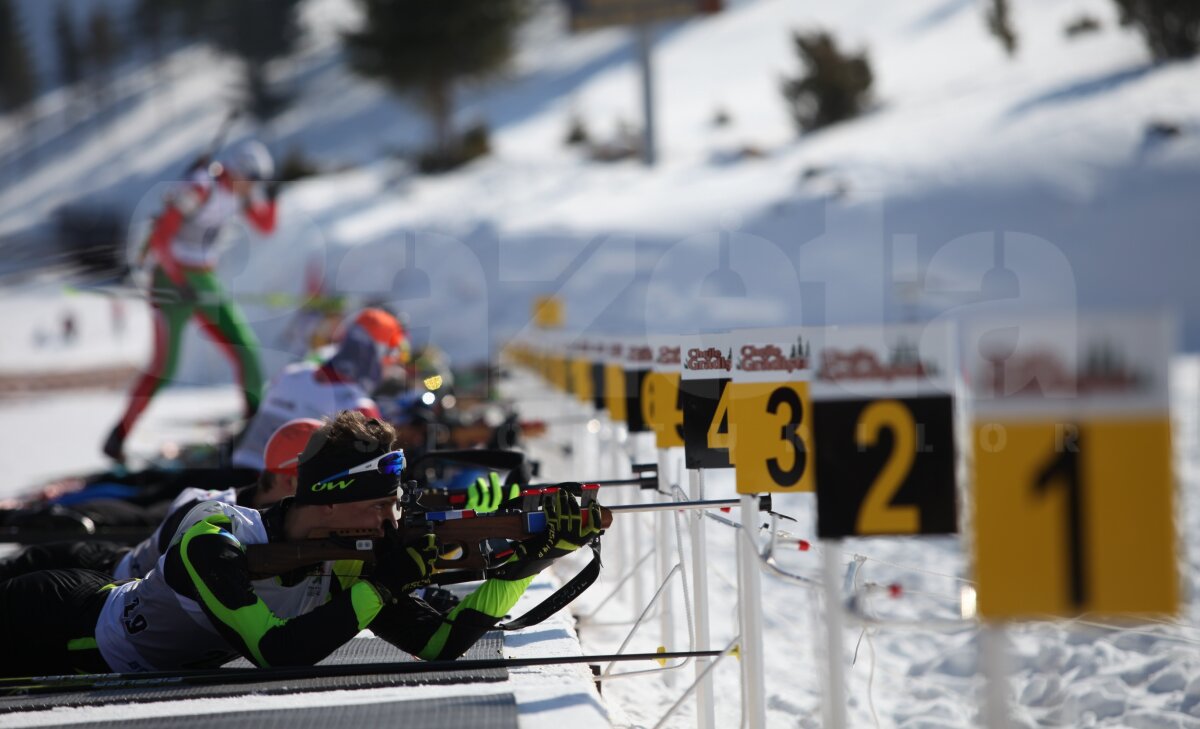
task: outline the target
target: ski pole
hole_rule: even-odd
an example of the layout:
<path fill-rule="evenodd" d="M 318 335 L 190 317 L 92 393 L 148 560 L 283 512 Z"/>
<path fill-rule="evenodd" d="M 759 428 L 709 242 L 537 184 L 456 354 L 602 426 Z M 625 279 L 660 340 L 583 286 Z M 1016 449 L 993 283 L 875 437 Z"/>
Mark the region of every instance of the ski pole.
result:
<path fill-rule="evenodd" d="M 236 107 L 232 107 L 224 116 L 214 136 L 202 153 L 193 160 L 183 172 L 183 177 L 187 177 L 195 170 L 208 165 L 212 158 L 219 150 L 223 144 L 234 122 L 239 118 L 241 111 Z M 135 260 L 134 267 L 140 269 L 145 265 L 149 252 L 150 237 L 148 233 L 139 249 Z"/>
<path fill-rule="evenodd" d="M 211 159 L 221 148 L 233 124 L 241 116 L 241 110 L 236 107 L 231 108 L 223 119 L 214 136 L 205 150 L 197 159 L 189 169 L 190 170 L 208 163 Z"/>

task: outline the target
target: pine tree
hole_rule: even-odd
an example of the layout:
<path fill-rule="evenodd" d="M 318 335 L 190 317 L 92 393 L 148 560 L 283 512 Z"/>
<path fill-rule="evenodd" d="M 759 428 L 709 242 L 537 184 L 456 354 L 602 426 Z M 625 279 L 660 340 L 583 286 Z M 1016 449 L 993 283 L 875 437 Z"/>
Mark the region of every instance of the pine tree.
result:
<path fill-rule="evenodd" d="M 17 14 L 9 0 L 0 0 L 0 111 L 12 111 L 23 107 L 35 98 L 36 92 L 36 83 L 31 58 L 27 49 L 24 31 L 19 22 Z"/>
<path fill-rule="evenodd" d="M 291 54 L 300 35 L 296 9 L 301 0 L 207 0 L 208 12 L 205 18 L 206 35 L 222 50 L 239 58 L 243 64 L 246 107 L 259 121 L 266 121 L 283 109 L 287 102 L 286 97 L 271 88 L 266 78 L 265 67 L 270 61 Z"/>
<path fill-rule="evenodd" d="M 1015 55 L 1017 44 L 1017 37 L 1013 28 L 1009 11 L 1008 0 L 992 0 L 986 19 L 989 31 L 1000 41 L 1006 52 L 1010 57 Z"/>
<path fill-rule="evenodd" d="M 435 154 L 448 156 L 454 146 L 452 124 L 454 106 L 453 87 L 461 79 L 484 77 L 501 70 L 511 58 L 515 44 L 515 33 L 528 14 L 527 0 L 458 0 L 454 2 L 430 2 L 426 0 L 358 0 L 366 15 L 362 28 L 344 36 L 351 65 L 359 74 L 382 81 L 399 93 L 415 92 L 432 121 Z"/>
<path fill-rule="evenodd" d="M 1122 24 L 1136 26 L 1142 34 L 1154 58 L 1160 60 L 1190 58 L 1200 52 L 1200 3 L 1195 0 L 1115 0 L 1119 8 Z"/>
<path fill-rule="evenodd" d="M 60 1 L 57 6 L 54 21 L 54 26 L 59 64 L 59 78 L 63 85 L 72 85 L 80 81 L 82 69 L 82 50 L 76 33 L 75 26 L 69 6 L 65 3 Z"/>
<path fill-rule="evenodd" d="M 802 76 L 783 80 L 782 91 L 798 130 L 803 133 L 817 129 L 858 116 L 866 106 L 873 77 L 866 54 L 854 55 L 841 53 L 831 35 L 824 32 L 805 34 L 796 31 L 793 36 L 796 51 L 806 70 Z"/>
<path fill-rule="evenodd" d="M 163 0 L 139 0 L 133 11 L 133 24 L 138 38 L 146 43 L 149 49 L 152 62 L 157 65 L 162 59 L 167 32 L 167 24 L 168 16 L 172 11 Z"/>
<path fill-rule="evenodd" d="M 93 91 L 99 105 L 103 106 L 107 94 L 111 71 L 117 57 L 118 43 L 115 32 L 108 14 L 102 6 L 96 6 L 88 20 L 87 59 L 93 70 Z"/>

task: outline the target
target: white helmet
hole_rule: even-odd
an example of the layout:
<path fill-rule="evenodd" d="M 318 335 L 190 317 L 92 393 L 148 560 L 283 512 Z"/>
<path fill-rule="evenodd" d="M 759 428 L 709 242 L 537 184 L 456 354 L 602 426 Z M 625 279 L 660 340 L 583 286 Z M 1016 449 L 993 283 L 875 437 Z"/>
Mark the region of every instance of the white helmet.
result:
<path fill-rule="evenodd" d="M 238 144 L 228 157 L 228 161 L 226 165 L 230 172 L 246 179 L 257 181 L 270 180 L 274 178 L 275 166 L 271 154 L 261 142 L 251 139 Z"/>

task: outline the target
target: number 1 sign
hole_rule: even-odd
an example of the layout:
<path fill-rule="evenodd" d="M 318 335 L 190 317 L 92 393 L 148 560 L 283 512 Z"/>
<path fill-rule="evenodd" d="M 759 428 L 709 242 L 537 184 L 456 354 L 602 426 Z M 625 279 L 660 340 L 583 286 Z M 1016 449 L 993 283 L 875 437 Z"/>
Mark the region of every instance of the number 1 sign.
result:
<path fill-rule="evenodd" d="M 966 335 L 967 372 L 975 400 L 973 434 L 975 564 L 978 580 L 978 611 L 986 619 L 1016 619 L 1096 613 L 1114 615 L 1175 613 L 1178 603 L 1167 374 L 1174 332 L 1167 320 L 1135 317 L 1063 318 L 973 325 Z"/>

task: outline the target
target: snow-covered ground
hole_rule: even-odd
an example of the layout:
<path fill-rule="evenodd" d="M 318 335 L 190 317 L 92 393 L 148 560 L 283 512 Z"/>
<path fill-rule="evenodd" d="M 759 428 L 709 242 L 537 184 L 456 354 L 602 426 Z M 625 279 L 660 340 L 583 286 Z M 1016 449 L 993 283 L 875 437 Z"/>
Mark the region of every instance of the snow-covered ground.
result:
<path fill-rule="evenodd" d="M 150 354 L 151 323 L 146 304 L 138 299 L 71 291 L 60 281 L 47 281 L 24 287 L 19 291 L 8 289 L 0 299 L 0 336 L 6 344 L 0 348 L 0 373 L 36 373 L 74 371 L 118 365 L 141 367 L 148 361 Z M 64 327 L 70 320 L 74 335 L 64 334 Z"/>
<path fill-rule="evenodd" d="M 1174 363 L 1172 410 L 1180 490 L 1179 523 L 1185 607 L 1176 619 L 1114 626 L 1086 619 L 1012 624 L 1006 629 L 1012 668 L 1010 692 L 1015 727 L 1134 727 L 1145 729 L 1200 727 L 1200 612 L 1192 601 L 1200 568 L 1200 526 L 1196 501 L 1200 479 L 1200 360 L 1189 356 Z M 845 631 L 848 726 L 936 729 L 981 726 L 982 683 L 978 623 L 962 622 L 954 629 L 887 627 L 885 621 L 958 621 L 960 588 L 971 584 L 964 539 L 928 538 L 849 540 L 842 544 L 844 563 L 862 559 L 857 583 L 881 585 L 869 602 L 868 612 L 884 620 L 883 626 Z M 768 727 L 820 727 L 826 629 L 817 592 L 764 574 L 762 586 Z M 585 653 L 615 651 L 657 586 L 651 583 L 654 559 L 643 569 L 642 602 L 634 604 L 635 588 L 628 584 L 598 613 L 594 612 L 632 563 L 617 540 L 640 538 L 640 551 L 650 548 L 652 523 L 645 515 L 629 529 L 630 514 L 621 514 L 605 542 L 611 564 L 602 581 L 580 600 L 576 611 L 585 617 L 579 629 Z M 708 525 L 708 574 L 713 648 L 723 648 L 737 635 L 735 532 L 714 522 Z M 662 673 L 606 681 L 603 695 L 625 715 L 630 726 L 654 726 L 695 677 L 689 665 L 669 679 Z M 782 540 L 775 557 L 783 569 L 820 580 L 821 549 L 816 538 L 815 503 L 811 495 L 775 495 L 774 508 L 799 520 L 778 524 L 778 528 L 813 545 L 808 551 L 797 550 L 795 541 Z M 559 426 L 530 449 L 545 464 L 547 481 L 598 477 L 580 472 L 577 462 L 593 458 L 580 452 L 579 425 Z M 665 639 L 658 616 L 651 616 L 627 645 L 630 652 L 686 649 L 690 621 L 678 578 L 671 584 L 673 606 Z M 739 664 L 727 658 L 715 671 L 716 726 L 738 726 L 741 719 Z M 539 396 L 527 404 L 545 416 L 581 411 L 568 397 L 555 397 L 544 387 L 525 390 Z M 736 498 L 731 471 L 708 471 L 705 498 Z M 690 701 L 665 726 L 694 727 L 694 704 Z M 636 489 L 612 489 L 601 494 L 606 503 L 627 503 L 636 498 Z M 690 571 L 690 543 L 684 534 L 684 563 Z M 560 445 L 574 444 L 573 457 L 565 460 Z M 900 585 L 901 597 L 889 598 L 887 586 Z M 608 453 L 601 451 L 598 463 L 608 463 Z"/>
<path fill-rule="evenodd" d="M 1181 569 L 1185 582 L 1185 609 L 1175 622 L 1112 628 L 1084 621 L 1023 624 L 1008 630 L 1016 664 L 1011 688 L 1019 726 L 1200 727 L 1200 620 L 1192 597 L 1200 570 L 1200 525 L 1195 501 L 1200 474 L 1200 360 L 1186 356 L 1173 365 L 1173 415 L 1180 496 Z M 977 630 L 968 625 L 953 632 L 878 627 L 862 637 L 857 630 L 846 631 L 846 646 L 857 647 L 857 662 L 847 667 L 850 726 L 947 728 L 977 726 L 980 687 Z M 517 669 L 509 683 L 470 687 L 470 691 L 516 691 L 524 727 L 564 721 L 576 726 L 652 726 L 692 680 L 691 666 L 677 671 L 672 683 L 657 673 L 605 682 L 602 700 L 592 693 L 586 668 Z M 33 480 L 101 465 L 88 445 L 103 437 L 109 411 L 121 404 L 118 392 L 86 392 L 0 403 L 0 429 L 9 434 L 3 461 L 10 470 L 0 498 Z M 818 598 L 812 591 L 763 577 L 769 727 L 819 727 L 824 636 Z M 963 544 L 957 538 L 857 540 L 844 545 L 845 558 L 864 557 L 861 581 L 903 585 L 902 598 L 875 597 L 872 609 L 893 618 L 953 618 L 960 587 L 968 578 Z M 650 518 L 624 515 L 605 541 L 608 569 L 576 606 L 576 613 L 590 617 L 577 629 L 585 653 L 615 652 L 641 608 L 630 585 L 593 615 L 631 561 L 617 541 L 638 539 L 642 550 L 649 548 Z M 202 438 L 206 428 L 188 423 L 236 414 L 239 401 L 231 388 L 177 388 L 156 402 L 140 448 L 153 449 L 157 438 Z M 708 527 L 713 646 L 724 646 L 736 633 L 736 598 L 733 531 L 714 523 Z M 5 727 L 246 709 L 239 701 L 219 699 L 4 716 Z M 510 636 L 505 655 L 569 655 L 581 651 L 573 622 L 565 614 L 548 623 Z M 255 708 L 402 699 L 451 694 L 453 687 L 336 692 L 264 699 Z M 586 457 L 564 458 L 561 443 L 580 444 L 572 427 L 552 424 L 549 437 L 531 444 L 532 452 L 544 462 L 546 480 L 604 476 L 580 473 L 575 465 Z M 673 585 L 672 634 L 664 641 L 654 614 L 625 649 L 630 652 L 686 649 L 688 621 L 678 581 Z M 737 726 L 740 714 L 738 662 L 728 658 L 715 669 L 717 726 Z M 815 508 L 809 496 L 778 497 L 774 508 L 799 520 L 779 527 L 815 544 Z M 523 411 L 535 416 L 569 416 L 569 409 L 526 382 L 515 391 L 525 394 Z M 778 555 L 782 568 L 818 578 L 821 548 L 801 552 L 790 545 Z M 733 485 L 713 472 L 708 480 L 708 499 L 733 497 Z M 693 726 L 691 702 L 667 726 Z M 85 447 L 64 446 L 63 420 L 73 416 L 70 438 Z M 603 496 L 610 504 L 634 498 L 621 488 Z M 647 567 L 639 594 L 646 601 L 654 589 Z M 532 594 L 549 588 L 549 583 L 537 582 Z M 19 439 L 20 453 L 10 448 Z"/>

